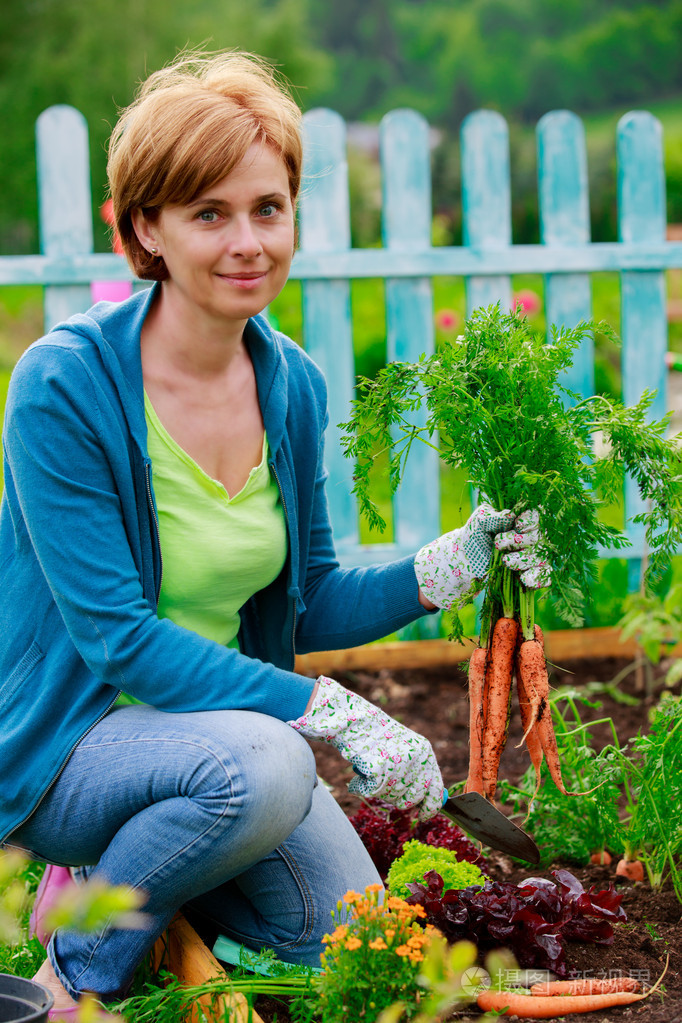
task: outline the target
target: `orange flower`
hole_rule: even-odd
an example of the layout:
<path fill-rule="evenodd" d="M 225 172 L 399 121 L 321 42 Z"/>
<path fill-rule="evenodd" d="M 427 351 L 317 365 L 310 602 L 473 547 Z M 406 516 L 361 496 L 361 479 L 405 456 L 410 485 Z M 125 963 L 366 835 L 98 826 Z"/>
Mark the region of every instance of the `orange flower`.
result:
<path fill-rule="evenodd" d="M 368 894 L 375 892 L 377 893 L 383 890 L 383 885 L 380 883 L 375 883 L 367 886 L 365 890 Z"/>
<path fill-rule="evenodd" d="M 384 933 L 385 933 L 386 940 L 391 941 L 395 935 L 395 929 L 391 928 L 387 928 Z"/>
<path fill-rule="evenodd" d="M 424 960 L 424 957 L 422 953 L 416 951 L 411 953 L 410 957 L 409 957 L 412 962 L 419 962 Z"/>
<path fill-rule="evenodd" d="M 351 936 L 345 943 L 345 948 L 350 951 L 356 950 L 362 946 L 362 941 L 356 937 Z"/>
<path fill-rule="evenodd" d="M 331 935 L 325 935 L 322 940 L 326 943 L 334 943 L 344 939 L 348 931 L 348 925 L 339 925 Z"/>
<path fill-rule="evenodd" d="M 424 935 L 414 935 L 408 939 L 407 943 L 411 948 L 415 949 L 419 949 L 426 943 L 427 939 Z"/>
<path fill-rule="evenodd" d="M 401 899 L 395 896 L 390 896 L 387 901 L 387 905 L 389 909 L 394 910 L 400 910 L 406 908 L 406 903 Z"/>
<path fill-rule="evenodd" d="M 361 899 L 360 894 L 350 890 L 343 896 L 343 900 L 346 904 L 351 905 L 357 902 Z"/>
<path fill-rule="evenodd" d="M 369 948 L 376 950 L 383 950 L 389 947 L 382 937 L 378 937 L 372 941 L 368 943 Z"/>
<path fill-rule="evenodd" d="M 410 956 L 413 952 L 408 945 L 404 944 L 399 946 L 395 950 L 396 954 L 403 957 Z"/>

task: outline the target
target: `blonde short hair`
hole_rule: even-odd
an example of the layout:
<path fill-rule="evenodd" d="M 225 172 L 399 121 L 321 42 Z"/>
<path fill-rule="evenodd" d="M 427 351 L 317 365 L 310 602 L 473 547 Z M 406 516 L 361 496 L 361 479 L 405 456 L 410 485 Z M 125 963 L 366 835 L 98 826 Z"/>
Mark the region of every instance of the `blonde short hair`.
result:
<path fill-rule="evenodd" d="M 254 143 L 263 142 L 281 156 L 288 173 L 292 201 L 296 202 L 301 180 L 302 148 L 300 129 L 301 112 L 275 71 L 261 59 L 245 53 L 200 54 L 181 54 L 171 65 L 154 73 L 143 83 L 134 102 L 123 111 L 110 139 L 107 169 L 116 225 L 126 257 L 137 277 L 147 280 L 164 280 L 169 276 L 163 259 L 147 252 L 136 237 L 131 212 L 138 207 L 152 220 L 166 204 L 186 204 L 226 176 L 241 161 Z"/>

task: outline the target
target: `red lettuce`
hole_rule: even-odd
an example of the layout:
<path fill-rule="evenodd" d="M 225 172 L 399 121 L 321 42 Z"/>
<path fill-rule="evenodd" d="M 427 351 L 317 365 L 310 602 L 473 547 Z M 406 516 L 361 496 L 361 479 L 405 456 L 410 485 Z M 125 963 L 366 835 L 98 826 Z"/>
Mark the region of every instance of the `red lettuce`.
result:
<path fill-rule="evenodd" d="M 378 800 L 373 800 L 367 805 L 363 805 L 350 820 L 368 851 L 381 877 L 385 881 L 392 862 L 402 854 L 405 842 L 414 839 L 430 846 L 449 849 L 455 852 L 458 858 L 476 864 L 485 872 L 487 864 L 476 847 L 461 830 L 442 815 L 438 815 L 426 822 L 417 822 L 413 811 L 397 809 Z"/>
<path fill-rule="evenodd" d="M 439 928 L 450 942 L 465 938 L 475 942 L 479 949 L 503 946 L 511 950 L 522 967 L 548 968 L 560 977 L 569 976 L 569 970 L 565 960 L 565 943 L 571 941 L 610 945 L 613 941 L 613 924 L 627 919 L 621 903 L 623 897 L 611 884 L 607 890 L 584 889 L 580 881 L 569 872 L 563 869 L 550 872 L 556 881 L 533 877 L 518 884 L 486 880 L 485 887 L 443 891 L 443 880 L 434 870 L 426 873 L 423 884 L 417 882 L 406 885 L 413 894 L 406 901 L 424 906 L 429 922 Z"/>

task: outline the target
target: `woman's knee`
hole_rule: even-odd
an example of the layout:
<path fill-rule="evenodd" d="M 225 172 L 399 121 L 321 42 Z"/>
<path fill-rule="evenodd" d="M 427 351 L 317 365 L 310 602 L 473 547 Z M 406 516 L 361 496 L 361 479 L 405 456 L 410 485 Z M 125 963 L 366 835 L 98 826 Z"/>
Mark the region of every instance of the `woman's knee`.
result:
<path fill-rule="evenodd" d="M 313 791 L 317 782 L 314 754 L 305 739 L 283 722 L 260 713 L 232 711 L 193 715 L 198 726 L 196 744 L 199 761 L 192 772 L 191 789 L 186 794 L 199 799 L 218 797 L 218 802 L 225 802 L 239 812 L 252 812 L 262 819 L 287 820 L 289 828 L 297 827 L 310 810 Z"/>

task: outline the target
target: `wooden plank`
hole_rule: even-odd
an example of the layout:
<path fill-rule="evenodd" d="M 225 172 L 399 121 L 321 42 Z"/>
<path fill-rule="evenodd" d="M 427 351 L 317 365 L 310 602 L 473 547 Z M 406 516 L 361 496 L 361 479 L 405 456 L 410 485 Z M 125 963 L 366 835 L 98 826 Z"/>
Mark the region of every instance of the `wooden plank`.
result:
<path fill-rule="evenodd" d="M 380 129 L 380 146 L 383 188 L 383 238 L 387 249 L 413 253 L 431 246 L 431 190 L 427 123 L 420 115 L 408 110 L 397 110 L 383 117 Z M 430 447 L 418 443 L 413 445 L 402 482 L 394 500 L 394 535 L 397 543 L 415 551 L 440 533 L 439 468 L 437 453 Z M 387 360 L 417 362 L 422 354 L 431 355 L 434 349 L 433 292 L 429 278 L 388 278 L 386 284 Z M 413 415 L 411 421 L 418 426 L 425 426 L 427 416 L 423 409 Z"/>
<path fill-rule="evenodd" d="M 646 389 L 658 391 L 650 411 L 651 418 L 661 419 L 667 410 L 665 353 L 667 349 L 667 320 L 665 278 L 661 271 L 626 271 L 621 274 L 621 316 L 623 400 L 626 405 L 635 403 Z M 666 238 L 665 180 L 663 162 L 662 129 L 657 119 L 645 112 L 631 112 L 619 120 L 617 132 L 619 239 L 628 243 L 660 242 Z M 646 509 L 636 482 L 628 477 L 625 482 L 625 510 L 627 535 L 642 545 L 644 528 L 628 520 Z M 641 569 L 639 559 L 631 558 L 629 564 L 629 590 L 637 589 Z"/>
<path fill-rule="evenodd" d="M 544 116 L 537 125 L 539 200 L 541 239 L 543 244 L 568 248 L 589 243 L 590 235 L 587 164 L 584 127 L 580 119 L 570 111 L 554 111 Z M 548 333 L 551 325 L 573 328 L 578 322 L 591 318 L 591 288 L 589 275 L 584 274 L 548 274 L 545 278 L 545 304 Z M 594 342 L 592 336 L 584 339 L 562 381 L 565 385 L 583 396 L 594 395 Z"/>
<path fill-rule="evenodd" d="M 508 126 L 504 118 L 497 112 L 490 110 L 479 110 L 467 116 L 462 124 L 461 135 L 462 169 L 462 199 L 464 246 L 481 254 L 511 249 L 511 199 Z M 480 276 L 475 271 L 466 281 L 467 316 L 476 308 L 500 302 L 502 308 L 510 308 L 512 301 L 511 279 L 505 275 Z M 521 272 L 515 259 L 515 272 Z"/>
<path fill-rule="evenodd" d="M 348 419 L 355 378 L 350 303 L 350 285 L 348 280 L 321 280 L 303 282 L 303 313 L 305 348 L 323 372 L 329 385 L 329 426 L 326 437 L 325 464 L 329 474 L 327 493 L 335 538 L 342 543 L 357 544 L 359 536 L 357 508 L 350 486 L 352 466 L 342 453 L 338 424 Z M 350 249 L 350 218 L 345 123 L 339 115 L 329 110 L 312 110 L 303 119 L 305 153 L 303 186 L 300 208 L 300 250 L 316 259 L 322 253 Z"/>
<path fill-rule="evenodd" d="M 621 242 L 595 242 L 570 248 L 542 244 L 515 245 L 499 250 L 480 250 L 474 247 L 440 247 L 412 253 L 386 249 L 352 249 L 321 253 L 298 251 L 295 257 L 289 277 L 300 280 L 324 280 L 385 277 L 476 276 L 522 274 L 561 274 L 677 269 L 682 267 L 682 242 L 672 241 L 638 245 Z M 55 285 L 88 284 L 92 280 L 134 280 L 122 256 L 106 253 L 80 253 L 72 256 L 21 255 L 0 257 L 0 285 L 26 284 Z"/>
<path fill-rule="evenodd" d="M 175 976 L 183 986 L 189 987 L 201 985 L 215 978 L 228 980 L 228 974 L 183 915 L 178 913 L 167 930 L 156 942 L 153 952 L 154 966 L 157 970 L 162 967 Z M 192 1010 L 192 1023 L 218 1023 L 223 1020 L 225 1011 L 231 1011 L 230 1020 L 234 1023 L 264 1023 L 255 1010 L 250 1009 L 244 996 L 237 992 L 231 993 L 227 992 L 219 997 L 212 1009 L 212 998 L 207 995 L 198 999 Z"/>
<path fill-rule="evenodd" d="M 341 650 L 298 655 L 296 659 L 296 671 L 311 677 L 339 674 L 345 671 L 369 671 L 437 668 L 457 665 L 467 660 L 475 644 L 468 641 L 462 645 L 441 639 L 408 642 L 381 643 Z M 548 632 L 545 637 L 548 658 L 559 665 L 562 661 L 588 659 L 594 657 L 634 658 L 638 652 L 634 640 L 620 642 L 620 630 L 610 627 L 576 630 L 558 630 Z M 670 651 L 670 656 L 682 656 L 682 643 Z"/>
<path fill-rule="evenodd" d="M 93 238 L 88 133 L 87 124 L 83 115 L 72 107 L 59 105 L 49 108 L 40 115 L 36 123 L 37 164 L 39 188 L 39 222 L 42 253 L 51 257 L 65 257 L 92 252 Z M 78 283 L 46 288 L 44 299 L 45 329 L 77 312 L 84 312 L 91 304 L 90 286 Z"/>

